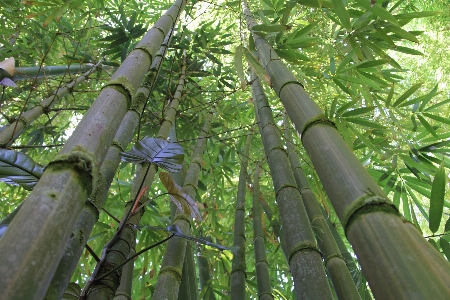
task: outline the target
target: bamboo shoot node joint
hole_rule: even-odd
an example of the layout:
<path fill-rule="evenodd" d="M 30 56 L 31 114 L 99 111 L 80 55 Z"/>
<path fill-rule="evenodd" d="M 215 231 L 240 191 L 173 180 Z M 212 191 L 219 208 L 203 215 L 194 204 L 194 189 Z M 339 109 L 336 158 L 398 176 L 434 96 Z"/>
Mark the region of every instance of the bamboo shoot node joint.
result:
<path fill-rule="evenodd" d="M 305 240 L 307 241 L 300 242 L 291 249 L 289 254 L 289 258 L 288 260 L 290 265 L 290 262 L 293 257 L 297 252 L 304 251 L 313 251 L 319 253 L 323 258 L 323 255 L 319 249 L 317 247 L 316 243 L 313 241 Z"/>
<path fill-rule="evenodd" d="M 113 89 L 122 94 L 126 97 L 127 103 L 127 109 L 131 108 L 132 103 L 133 95 L 134 97 L 136 91 L 130 82 L 129 79 L 123 76 L 121 76 L 117 78 L 109 81 L 108 83 L 103 86 L 101 90 L 108 88 L 108 87 Z"/>
<path fill-rule="evenodd" d="M 387 198 L 373 194 L 373 192 L 369 192 L 363 196 L 353 201 L 353 203 L 346 208 L 341 219 L 341 223 L 346 233 L 354 221 L 364 214 L 378 212 L 383 212 L 393 214 L 400 216 L 398 210 L 394 204 Z"/>
<path fill-rule="evenodd" d="M 305 136 L 306 132 L 314 126 L 317 125 L 323 125 L 332 127 L 336 129 L 337 129 L 335 123 L 330 120 L 323 115 L 321 115 L 307 121 L 304 126 L 300 132 L 301 140 Z"/>
<path fill-rule="evenodd" d="M 165 273 L 172 274 L 172 276 L 175 276 L 177 281 L 181 283 L 182 277 L 181 275 L 182 273 L 181 269 L 175 267 L 169 266 L 164 266 L 166 267 L 162 267 L 158 275 L 158 278 Z"/>

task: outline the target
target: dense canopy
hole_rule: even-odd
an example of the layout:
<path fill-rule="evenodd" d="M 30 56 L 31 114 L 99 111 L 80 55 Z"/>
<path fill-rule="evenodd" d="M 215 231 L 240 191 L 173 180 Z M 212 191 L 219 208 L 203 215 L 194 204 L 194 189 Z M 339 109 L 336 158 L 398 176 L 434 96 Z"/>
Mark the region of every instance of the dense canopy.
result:
<path fill-rule="evenodd" d="M 450 18 L 446 1 L 380 0 L 315 0 L 213 1 L 174 1 L 62 0 L 32 1 L 0 0 L 0 113 L 0 224 L 11 224 L 0 239 L 0 251 L 7 251 L 10 232 L 17 234 L 13 249 L 20 249 L 21 240 L 47 235 L 48 249 L 32 244 L 56 260 L 53 267 L 33 274 L 49 285 L 68 240 L 79 238 L 82 243 L 67 293 L 79 295 L 100 260 L 105 264 L 101 249 L 120 243 L 114 237 L 118 227 L 134 233 L 125 251 L 138 252 L 174 234 L 185 243 L 173 254 L 165 242 L 139 255 L 131 272 L 131 299 L 163 299 L 158 290 L 168 255 L 185 257 L 179 299 L 231 299 L 236 273 L 245 272 L 245 300 L 260 297 L 258 255 L 254 251 L 258 236 L 263 238 L 269 278 L 269 293 L 275 299 L 293 299 L 300 291 L 294 288 L 294 251 L 286 251 L 282 234 L 306 224 L 310 233 L 316 225 L 306 206 L 311 224 L 295 220 L 288 227 L 279 211 L 284 211 L 280 189 L 291 184 L 276 182 L 285 175 L 275 175 L 279 151 L 298 156 L 307 186 L 299 187 L 301 193 L 310 189 L 325 216 L 350 273 L 361 299 L 378 295 L 376 281 L 365 283 L 371 270 L 359 267 L 349 227 L 361 216 L 352 213 L 370 214 L 369 208 L 338 208 L 329 192 L 355 184 L 338 178 L 346 178 L 345 161 L 318 167 L 317 152 L 336 152 L 308 137 L 316 124 L 336 128 L 345 143 L 381 190 L 355 191 L 379 198 L 372 203 L 389 206 L 382 192 L 391 200 L 406 225 L 417 229 L 446 259 L 450 259 L 450 208 L 449 191 L 450 99 L 448 51 Z M 299 111 L 286 108 L 294 127 L 287 120 L 283 95 L 294 79 L 324 113 L 304 121 L 299 117 L 313 109 L 303 105 Z M 74 229 L 82 210 L 91 210 L 93 229 Z M 75 199 L 55 209 L 39 198 L 48 197 L 58 202 L 64 193 Z M 271 125 L 282 139 L 280 145 L 267 150 L 275 138 L 261 135 Z M 381 236 L 367 234 L 366 238 L 391 249 Z M 114 136 L 124 123 L 130 127 L 121 139 Z M 292 75 L 283 74 L 274 62 L 283 62 Z M 252 210 L 254 197 L 260 198 L 263 210 Z M 131 216 L 134 226 L 119 225 L 124 216 Z M 336 175 L 334 179 L 323 178 L 317 167 Z M 116 148 L 115 168 L 109 159 L 109 148 Z M 335 284 L 330 281 L 331 296 L 341 298 Z M 271 122 L 262 112 L 269 105 L 274 115 Z M 319 254 L 325 265 L 330 258 L 321 247 Z M 256 24 L 242 11 L 247 4 Z M 256 233 L 254 220 L 262 220 L 261 232 Z M 17 218 L 30 218 L 21 228 Z M 237 267 L 236 257 L 243 257 L 242 268 Z M 242 225 L 237 216 L 244 218 L 241 234 L 235 228 Z M 7 274 L 0 260 L 0 276 Z M 316 240 L 320 247 L 323 239 L 315 232 Z M 67 228 L 50 231 L 66 222 Z M 233 246 L 242 238 L 240 250 Z M 47 287 L 36 295 L 42 299 Z M 259 185 L 260 195 L 251 195 Z M 95 290 L 96 282 L 84 292 Z M 268 105 L 259 102 L 266 95 Z M 109 104 L 99 109 L 101 100 Z M 34 209 L 26 203 L 39 203 Z M 13 278 L 10 285 L 21 284 Z M 137 197 L 142 203 L 133 205 Z"/>

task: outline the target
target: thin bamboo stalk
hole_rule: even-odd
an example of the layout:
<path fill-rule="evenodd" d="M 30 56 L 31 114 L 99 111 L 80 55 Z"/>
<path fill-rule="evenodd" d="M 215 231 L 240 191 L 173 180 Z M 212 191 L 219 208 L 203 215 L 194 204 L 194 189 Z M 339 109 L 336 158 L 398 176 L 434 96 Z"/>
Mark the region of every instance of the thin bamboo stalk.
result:
<path fill-rule="evenodd" d="M 294 283 L 295 290 L 297 299 L 333 299 L 323 266 L 321 254 L 317 247 L 315 239 L 304 207 L 301 201 L 301 195 L 296 185 L 294 177 L 288 159 L 287 154 L 282 145 L 281 138 L 276 125 L 265 95 L 258 78 L 252 75 L 252 84 L 253 102 L 255 106 L 255 111 L 259 116 L 260 130 L 266 155 L 271 173 L 278 205 L 287 248 L 289 255 L 289 264 Z"/>
<path fill-rule="evenodd" d="M 116 300 L 132 300 L 132 285 L 133 277 L 134 265 L 134 261 L 132 260 L 127 263 L 123 266 L 121 280 L 120 279 L 120 284 L 117 290 L 113 299 Z M 135 250 L 133 247 L 130 251 L 129 257 L 131 257 L 135 254 Z"/>
<path fill-rule="evenodd" d="M 144 210 L 142 209 L 129 220 L 116 241 L 110 248 L 102 265 L 96 267 L 98 270 L 98 277 L 102 276 L 122 263 L 128 257 L 130 250 L 135 248 L 136 234 L 136 229 L 133 225 L 138 225 Z M 186 65 L 184 60 L 181 71 L 181 75 L 173 98 L 166 112 L 165 118 L 157 134 L 158 138 L 166 139 L 169 135 L 172 125 L 175 121 L 175 117 L 182 95 L 182 91 L 185 85 L 186 75 Z M 114 272 L 100 280 L 95 281 L 92 286 L 87 292 L 87 299 L 111 299 L 115 292 L 120 282 L 120 272 Z M 155 164 L 145 163 L 133 182 L 131 189 L 130 201 L 126 206 L 124 215 L 121 218 L 124 223 L 132 204 L 133 200 L 140 191 L 139 187 L 150 189 L 154 179 L 157 169 Z M 147 199 L 148 193 L 144 193 L 144 197 L 140 200 L 143 204 Z"/>
<path fill-rule="evenodd" d="M 262 225 L 261 213 L 260 194 L 259 176 L 260 174 L 259 166 L 257 166 L 254 173 L 253 186 L 253 201 L 252 205 L 253 225 L 253 233 L 254 241 L 253 239 L 255 258 L 256 274 L 257 278 L 258 296 L 258 300 L 267 300 L 274 299 L 272 292 L 271 281 L 269 273 L 269 265 L 267 261 L 265 245 L 265 237 Z"/>
<path fill-rule="evenodd" d="M 231 278 L 231 292 L 230 294 L 232 299 L 246 299 L 246 261 L 245 256 L 246 248 L 245 225 L 245 199 L 247 175 L 248 159 L 251 139 L 252 135 L 248 134 L 246 140 L 244 150 L 242 156 L 236 203 L 234 231 L 234 245 L 239 246 L 239 250 L 233 256 Z"/>
<path fill-rule="evenodd" d="M 431 244 L 423 242 L 423 238 L 418 230 L 410 230 L 396 208 L 369 174 L 343 140 L 332 123 L 304 90 L 302 86 L 281 61 L 267 41 L 258 35 L 253 34 L 254 41 L 264 67 L 270 76 L 274 91 L 280 98 L 290 118 L 301 136 L 303 145 L 307 151 L 350 241 L 361 265 L 375 298 L 386 299 L 400 299 L 404 298 L 415 299 L 428 299 L 432 294 L 434 299 L 450 299 L 450 264 Z M 256 24 L 245 4 L 244 13 L 250 30 Z"/>
<path fill-rule="evenodd" d="M 199 277 L 200 289 L 203 292 L 204 289 L 206 289 L 202 298 L 202 300 L 216 300 L 215 294 L 212 287 L 212 279 L 210 273 L 210 268 L 208 260 L 205 256 L 202 255 L 203 247 L 199 244 L 197 247 L 197 251 L 200 255 L 197 255 L 197 261 Z M 206 238 L 204 239 L 211 242 L 211 238 Z M 201 235 L 201 230 L 200 233 Z"/>
<path fill-rule="evenodd" d="M 95 188 L 98 173 L 120 124 L 130 105 L 134 91 L 140 84 L 152 60 L 165 36 L 176 22 L 186 3 L 184 0 L 178 0 L 174 4 L 145 36 L 113 75 L 111 81 L 106 84 L 63 148 L 45 170 L 40 180 L 13 220 L 0 243 L 0 289 L 4 299 L 39 299 L 43 298 L 86 200 Z"/>
<path fill-rule="evenodd" d="M 152 299 L 157 300 L 177 299 L 179 291 L 180 281 L 182 277 L 182 270 L 186 249 L 186 239 L 176 237 L 169 240 L 164 255 L 154 293 Z M 195 199 L 199 177 L 200 175 L 203 152 L 205 148 L 212 118 L 212 110 L 206 118 L 192 155 L 192 159 L 187 172 L 185 182 L 183 187 L 188 195 L 193 199 Z M 179 211 L 177 215 L 172 223 L 178 226 L 184 234 L 189 234 L 191 225 L 190 217 Z"/>
<path fill-rule="evenodd" d="M 42 101 L 31 109 L 22 114 L 13 122 L 0 133 L 0 147 L 5 147 L 11 145 L 24 130 L 28 126 L 47 111 L 55 104 L 59 102 L 64 97 L 70 94 L 73 89 L 81 83 L 86 81 L 93 74 L 101 68 L 101 64 L 104 59 L 102 59 L 96 65 L 90 66 L 90 69 L 81 76 L 53 92 L 53 94 Z"/>
<path fill-rule="evenodd" d="M 284 113 L 284 128 L 288 155 L 297 185 L 300 190 L 305 207 L 313 230 L 317 238 L 319 247 L 323 254 L 325 263 L 327 269 L 337 295 L 338 299 L 361 299 L 349 271 L 327 223 L 323 216 L 318 203 L 310 187 L 292 143 L 292 136 L 288 117 Z"/>
<path fill-rule="evenodd" d="M 132 108 L 126 114 L 117 132 L 112 145 L 109 150 L 100 170 L 98 188 L 91 194 L 91 201 L 87 201 L 77 222 L 75 228 L 62 257 L 48 289 L 45 298 L 49 300 L 61 298 L 78 263 L 80 257 L 95 223 L 98 219 L 99 211 L 105 203 L 110 186 L 120 162 L 120 154 L 128 145 L 139 122 L 139 116 L 151 91 L 153 83 L 156 79 L 156 75 L 152 76 L 147 76 L 145 81 L 142 84 L 133 100 Z M 169 32 L 150 68 L 149 74 L 156 74 L 159 69 L 169 41 L 171 33 Z"/>

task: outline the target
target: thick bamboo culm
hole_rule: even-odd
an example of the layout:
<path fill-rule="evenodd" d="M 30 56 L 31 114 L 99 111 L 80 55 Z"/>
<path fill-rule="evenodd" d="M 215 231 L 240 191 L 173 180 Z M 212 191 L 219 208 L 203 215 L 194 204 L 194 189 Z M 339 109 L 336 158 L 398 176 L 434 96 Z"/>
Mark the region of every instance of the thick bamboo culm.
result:
<path fill-rule="evenodd" d="M 165 36 L 175 23 L 186 2 L 185 0 L 177 0 L 173 6 L 163 15 L 137 45 L 113 75 L 111 80 L 104 87 L 95 101 L 86 113 L 63 148 L 52 162 L 48 165 L 38 183 L 9 226 L 0 244 L 0 272 L 2 297 L 6 299 L 42 299 L 45 294 L 79 216 L 86 201 L 96 187 L 98 173 L 121 122 L 131 104 L 134 91 L 140 84 Z"/>
<path fill-rule="evenodd" d="M 392 203 L 362 165 L 340 136 L 332 122 L 326 118 L 322 111 L 308 95 L 297 80 L 279 58 L 274 50 L 264 38 L 253 33 L 253 38 L 262 63 L 270 78 L 274 91 L 279 97 L 302 140 L 304 146 L 343 226 L 348 239 L 352 245 L 375 298 L 384 299 L 450 299 L 450 263 L 430 244 L 426 242 L 419 231 L 409 226 Z M 249 9 L 244 4 L 244 13 L 249 29 L 256 25 Z"/>
<path fill-rule="evenodd" d="M 265 95 L 258 77 L 251 75 L 253 100 L 262 139 L 273 182 L 276 199 L 280 213 L 281 222 L 289 255 L 289 265 L 293 280 L 297 299 L 333 299 L 327 277 L 323 266 L 321 254 L 316 244 L 306 211 L 301 200 L 301 195 L 294 178 L 286 152 L 282 144 L 280 135 Z"/>
<path fill-rule="evenodd" d="M 284 113 L 284 130 L 288 154 L 297 185 L 302 195 L 303 203 L 305 207 L 312 227 L 317 239 L 319 247 L 323 254 L 326 267 L 337 296 L 339 300 L 344 299 L 358 300 L 360 297 L 349 271 L 346 264 L 336 243 L 326 221 L 323 216 L 318 202 L 311 190 L 308 182 L 302 168 L 297 154 L 292 143 L 292 138 L 290 126 L 288 118 Z"/>

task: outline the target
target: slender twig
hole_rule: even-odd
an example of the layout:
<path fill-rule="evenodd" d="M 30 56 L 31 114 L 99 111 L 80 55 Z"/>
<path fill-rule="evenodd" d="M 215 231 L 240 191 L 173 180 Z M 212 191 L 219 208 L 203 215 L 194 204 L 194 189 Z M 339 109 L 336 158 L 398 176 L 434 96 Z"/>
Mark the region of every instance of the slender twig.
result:
<path fill-rule="evenodd" d="M 86 243 L 85 247 L 87 251 L 91 254 L 94 259 L 98 262 L 100 261 L 99 257 L 98 257 L 91 247 L 87 244 Z"/>

